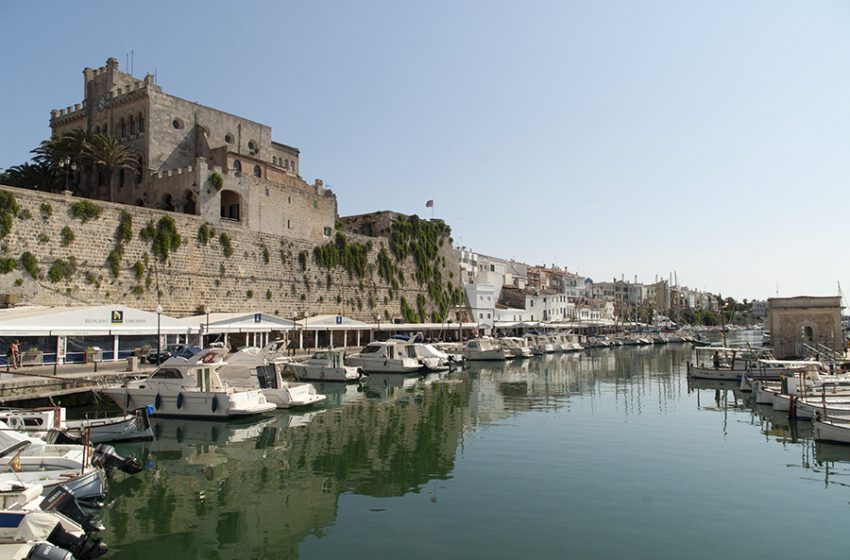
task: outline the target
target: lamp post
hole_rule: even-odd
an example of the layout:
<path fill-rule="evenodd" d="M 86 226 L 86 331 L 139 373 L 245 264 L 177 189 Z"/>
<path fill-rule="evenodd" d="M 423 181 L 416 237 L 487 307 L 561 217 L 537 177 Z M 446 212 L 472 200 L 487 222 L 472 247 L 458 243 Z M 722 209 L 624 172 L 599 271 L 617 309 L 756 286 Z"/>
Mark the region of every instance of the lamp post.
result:
<path fill-rule="evenodd" d="M 161 348 L 160 325 L 161 325 L 160 320 L 161 314 L 163 310 L 162 306 L 158 304 L 156 308 L 157 318 L 157 365 L 159 365 L 161 358 L 160 354 L 161 352 Z"/>
<path fill-rule="evenodd" d="M 76 170 L 76 164 L 72 164 L 70 156 L 66 156 L 64 159 L 59 162 L 59 167 L 64 168 L 66 173 L 65 182 L 65 190 L 68 191 L 69 181 L 69 174 L 71 170 Z"/>

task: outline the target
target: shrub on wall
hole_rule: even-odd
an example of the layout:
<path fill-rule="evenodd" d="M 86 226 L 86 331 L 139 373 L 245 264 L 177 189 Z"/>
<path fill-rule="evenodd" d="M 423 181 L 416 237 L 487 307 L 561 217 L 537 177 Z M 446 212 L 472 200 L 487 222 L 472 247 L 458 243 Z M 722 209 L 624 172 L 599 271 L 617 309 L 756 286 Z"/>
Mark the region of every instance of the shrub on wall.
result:
<path fill-rule="evenodd" d="M 36 257 L 30 252 L 26 250 L 21 256 L 20 260 L 22 268 L 34 279 L 39 279 L 40 271 Z"/>
<path fill-rule="evenodd" d="M 22 220 L 20 221 L 28 220 L 32 219 L 32 215 L 30 211 L 28 209 L 24 208 L 18 213 L 18 219 Z"/>
<path fill-rule="evenodd" d="M 6 237 L 11 232 L 13 221 L 13 217 L 17 215 L 20 210 L 20 207 L 15 198 L 11 193 L 4 191 L 0 191 L 0 238 Z"/>
<path fill-rule="evenodd" d="M 61 246 L 68 247 L 75 239 L 75 235 L 73 231 L 70 227 L 65 225 L 60 232 L 61 242 Z"/>
<path fill-rule="evenodd" d="M 116 229 L 115 234 L 115 240 L 119 242 L 129 242 L 132 238 L 132 216 L 126 211 L 122 210 L 119 217 L 119 224 Z"/>
<path fill-rule="evenodd" d="M 161 262 L 166 262 L 171 254 L 177 251 L 180 247 L 182 243 L 182 238 L 177 230 L 176 221 L 170 216 L 164 216 L 157 222 L 152 241 L 151 252 L 160 259 Z"/>
<path fill-rule="evenodd" d="M 51 204 L 46 202 L 40 204 L 40 211 L 42 219 L 46 221 L 52 216 L 53 209 Z"/>
<path fill-rule="evenodd" d="M 2 257 L 0 260 L 0 274 L 7 274 L 13 271 L 17 268 L 17 263 L 16 259 L 7 257 Z"/>
<path fill-rule="evenodd" d="M 119 246 L 111 250 L 107 257 L 106 261 L 112 276 L 117 278 L 120 273 L 120 269 L 122 253 Z"/>
<path fill-rule="evenodd" d="M 199 228 L 197 236 L 198 241 L 202 246 L 206 246 L 209 242 L 215 235 L 215 230 L 207 223 L 203 223 Z"/>
<path fill-rule="evenodd" d="M 83 201 L 78 201 L 71 205 L 70 210 L 72 216 L 84 223 L 91 220 L 95 220 L 99 218 L 102 212 L 102 207 L 99 206 L 89 201 L 85 200 Z"/>
<path fill-rule="evenodd" d="M 224 183 L 223 177 L 217 172 L 213 172 L 210 176 L 209 180 L 212 187 L 218 192 L 222 190 Z"/>
<path fill-rule="evenodd" d="M 61 259 L 57 259 L 53 262 L 48 270 L 47 276 L 51 283 L 55 283 L 65 279 L 70 279 L 76 271 L 76 261 L 73 256 L 67 261 Z"/>
<path fill-rule="evenodd" d="M 234 249 L 233 251 L 232 241 L 230 237 L 226 232 L 222 232 L 219 237 L 219 241 L 222 247 L 224 256 L 228 258 L 233 255 Z"/>

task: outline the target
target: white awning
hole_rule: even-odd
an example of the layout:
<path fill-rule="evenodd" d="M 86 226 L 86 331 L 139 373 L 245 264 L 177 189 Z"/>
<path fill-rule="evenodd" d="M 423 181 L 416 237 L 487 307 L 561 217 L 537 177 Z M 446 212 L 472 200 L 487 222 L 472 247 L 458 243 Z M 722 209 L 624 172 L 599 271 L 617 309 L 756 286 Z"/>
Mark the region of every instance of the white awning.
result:
<path fill-rule="evenodd" d="M 0 336 L 100 336 L 123 335 L 156 335 L 157 331 L 163 334 L 192 334 L 197 332 L 197 325 L 193 328 L 179 320 L 161 313 L 158 318 L 157 313 L 120 305 L 104 305 L 100 306 L 59 307 L 34 306 L 0 309 Z"/>

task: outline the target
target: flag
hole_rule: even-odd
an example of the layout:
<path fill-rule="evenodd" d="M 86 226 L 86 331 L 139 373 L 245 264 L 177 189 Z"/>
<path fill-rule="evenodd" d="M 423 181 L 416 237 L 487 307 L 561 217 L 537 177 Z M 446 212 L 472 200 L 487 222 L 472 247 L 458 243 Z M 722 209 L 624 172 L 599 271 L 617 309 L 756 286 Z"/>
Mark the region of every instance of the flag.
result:
<path fill-rule="evenodd" d="M 433 208 L 434 204 L 434 203 L 433 199 L 429 200 L 428 200 L 425 205 L 428 208 Z"/>

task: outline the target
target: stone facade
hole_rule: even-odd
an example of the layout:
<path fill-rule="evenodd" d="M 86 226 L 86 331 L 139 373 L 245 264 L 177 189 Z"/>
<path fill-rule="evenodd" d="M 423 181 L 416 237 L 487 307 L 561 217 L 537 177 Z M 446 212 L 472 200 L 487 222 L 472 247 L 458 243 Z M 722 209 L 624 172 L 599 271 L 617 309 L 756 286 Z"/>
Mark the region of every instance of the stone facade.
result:
<path fill-rule="evenodd" d="M 768 298 L 768 323 L 775 356 L 779 359 L 804 356 L 802 344 L 822 345 L 840 353 L 844 353 L 844 338 L 841 321 L 841 304 L 839 296 L 829 297 L 803 297 L 788 298 Z"/>
<path fill-rule="evenodd" d="M 212 224 L 239 225 L 254 232 L 272 233 L 290 238 L 318 242 L 333 229 L 337 216 L 336 196 L 318 180 L 311 186 L 300 177 L 300 153 L 298 149 L 272 140 L 272 132 L 269 126 L 165 93 L 150 74 L 141 80 L 120 71 L 117 60 L 110 57 L 103 68 L 84 68 L 84 98 L 81 103 L 51 113 L 51 127 L 54 136 L 80 129 L 107 134 L 116 138 L 139 155 L 140 174 L 117 169 L 110 178 L 77 170 L 72 181 L 75 192 L 86 197 L 201 216 Z M 213 186 L 220 178 L 221 186 Z"/>
<path fill-rule="evenodd" d="M 406 281 L 396 290 L 389 289 L 377 273 L 376 251 L 389 244 L 386 238 L 348 233 L 348 242 L 372 243 L 365 277 L 351 276 L 339 267 L 330 270 L 316 266 L 312 249 L 332 240 L 323 234 L 312 240 L 250 230 L 242 224 L 225 221 L 211 224 L 205 217 L 98 201 L 97 205 L 103 209 L 99 218 L 83 223 L 71 214 L 72 205 L 85 199 L 2 186 L 15 197 L 21 209 L 9 233 L 0 243 L 3 258 L 16 260 L 18 269 L 0 275 L 0 292 L 11 302 L 56 305 L 120 303 L 151 311 L 160 303 L 165 313 L 177 316 L 193 314 L 202 309 L 213 312 L 260 311 L 289 318 L 326 314 L 341 314 L 368 322 L 400 318 L 400 297 L 412 303 L 420 293 L 431 303 L 427 288 L 414 282 L 416 267 L 411 256 L 397 264 Z M 140 239 L 138 232 L 150 222 L 157 223 L 165 216 L 172 217 L 184 242 L 164 264 L 152 255 L 151 242 Z M 132 215 L 132 240 L 123 244 L 119 277 L 113 277 L 106 259 L 117 246 L 116 233 L 123 211 Z M 46 272 L 57 259 L 69 260 L 73 256 L 77 267 L 70 279 L 51 283 Z M 449 242 L 440 249 L 438 259 L 447 280 L 459 269 Z M 25 251 L 35 255 L 42 277 L 36 281 L 23 269 L 20 260 Z M 198 239 L 198 232 L 205 223 L 215 229 L 215 235 L 204 245 Z M 230 237 L 233 253 L 227 258 L 218 237 L 224 232 Z M 310 205 L 321 196 L 307 192 L 301 201 L 294 194 L 292 204 Z M 264 211 L 276 212 L 270 203 L 258 204 L 256 220 L 262 223 Z M 75 240 L 63 246 L 61 231 L 67 226 Z"/>

